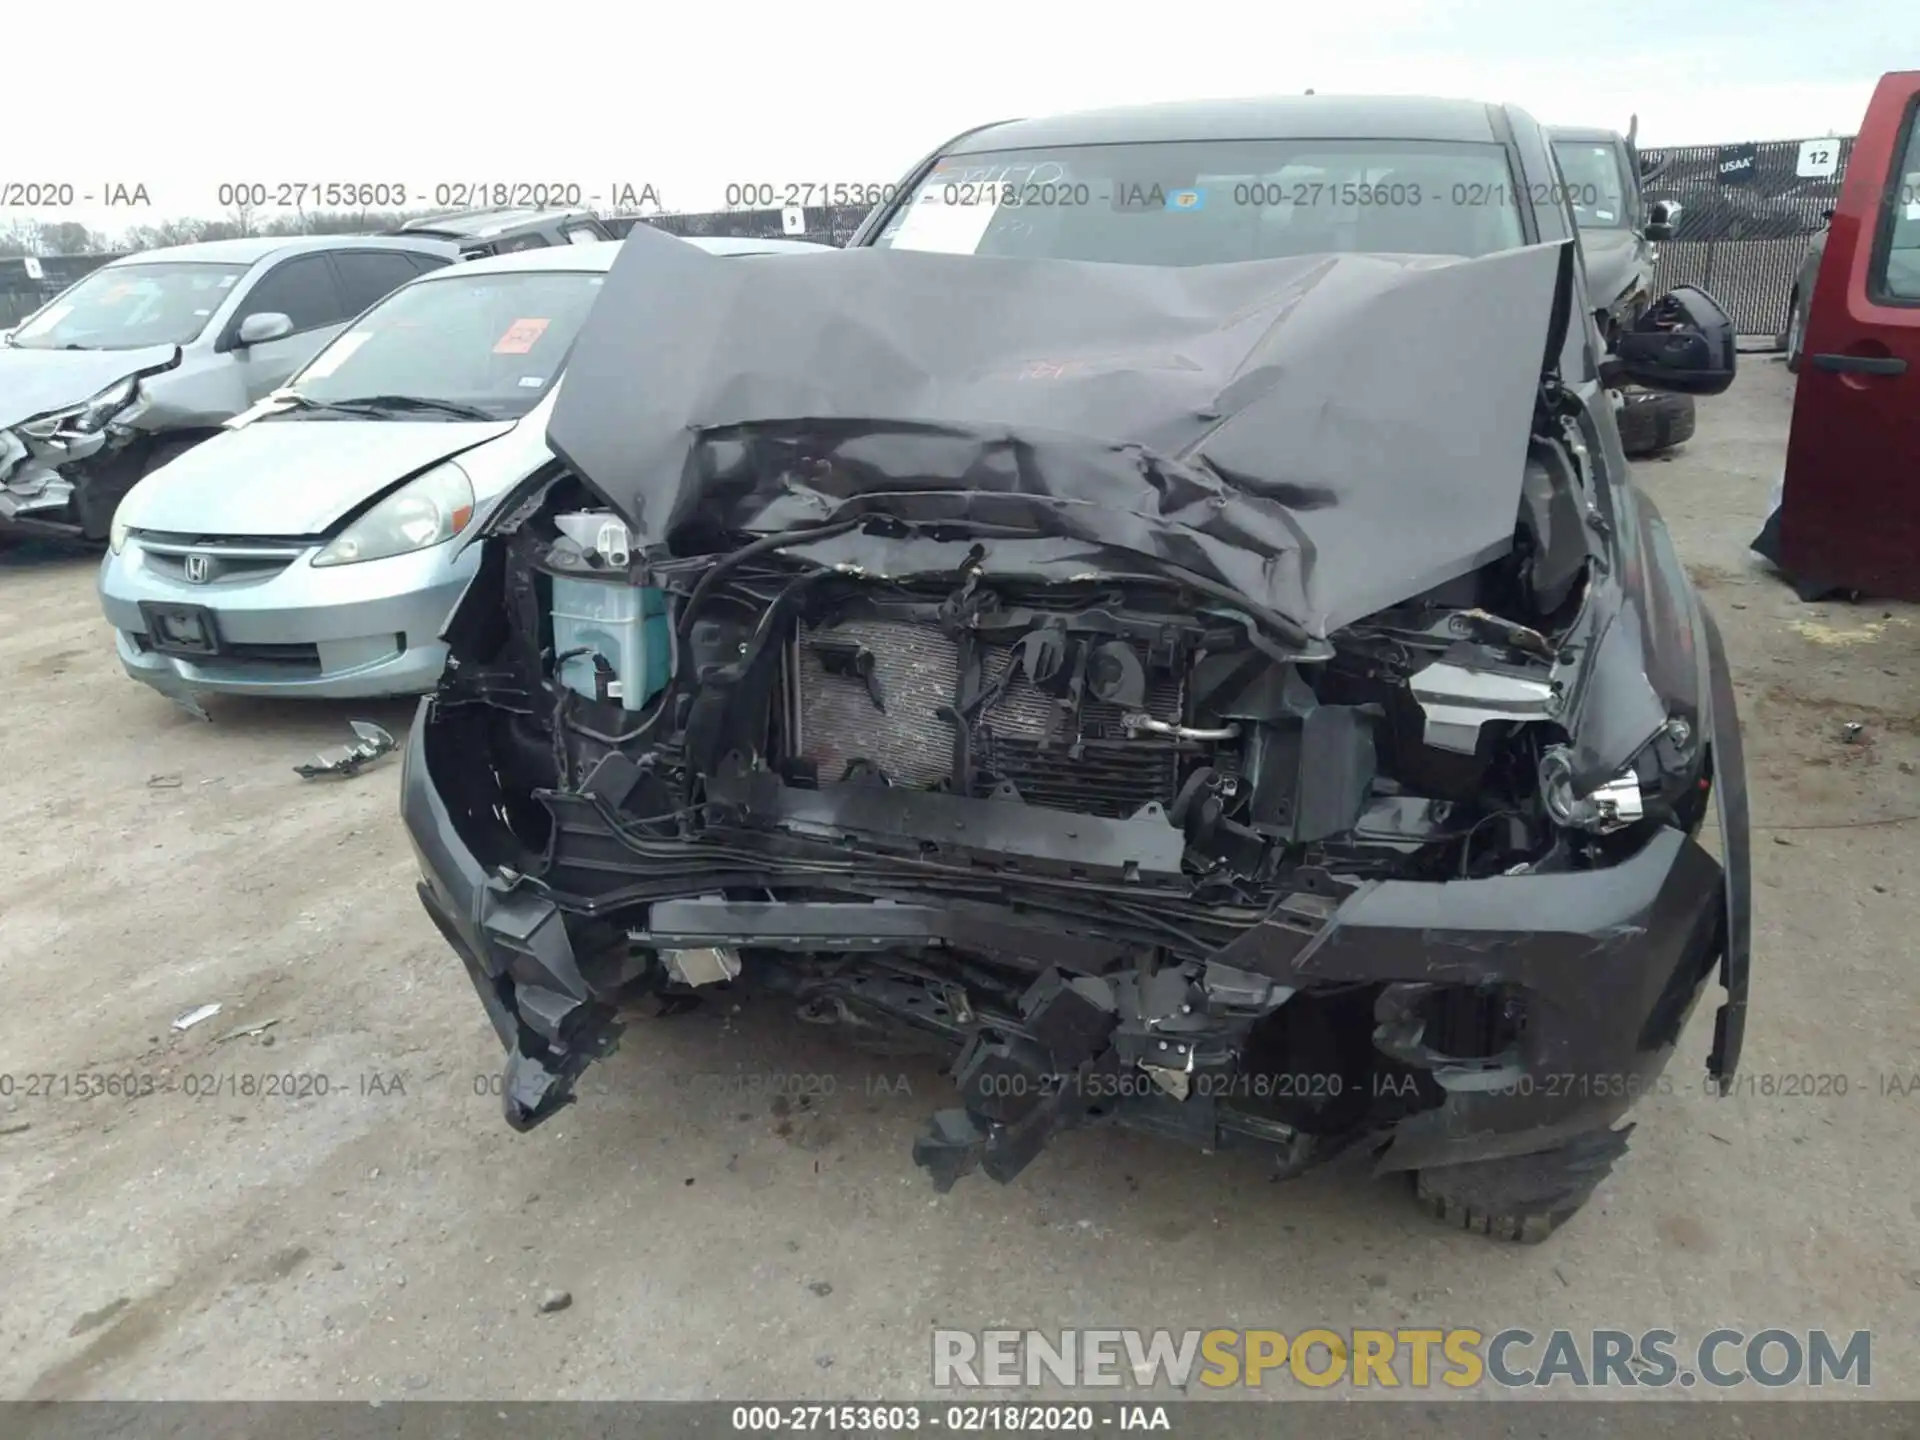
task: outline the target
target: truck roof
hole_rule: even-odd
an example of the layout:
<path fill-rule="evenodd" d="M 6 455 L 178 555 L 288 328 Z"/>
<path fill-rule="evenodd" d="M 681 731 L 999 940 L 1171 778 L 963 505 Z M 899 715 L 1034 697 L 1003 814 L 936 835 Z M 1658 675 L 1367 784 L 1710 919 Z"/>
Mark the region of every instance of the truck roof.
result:
<path fill-rule="evenodd" d="M 1601 143 L 1625 143 L 1625 135 L 1621 132 L 1601 127 L 1553 125 L 1546 127 L 1550 140 Z"/>
<path fill-rule="evenodd" d="M 960 154 L 1005 149 L 1113 143 L 1265 138 L 1420 139 L 1492 143 L 1499 139 L 1496 116 L 1503 108 L 1516 117 L 1524 113 L 1478 101 L 1418 96 L 1274 96 L 1253 98 L 1187 101 L 1116 107 L 1037 118 L 1009 120 L 981 127 L 951 142 L 945 153 Z"/>

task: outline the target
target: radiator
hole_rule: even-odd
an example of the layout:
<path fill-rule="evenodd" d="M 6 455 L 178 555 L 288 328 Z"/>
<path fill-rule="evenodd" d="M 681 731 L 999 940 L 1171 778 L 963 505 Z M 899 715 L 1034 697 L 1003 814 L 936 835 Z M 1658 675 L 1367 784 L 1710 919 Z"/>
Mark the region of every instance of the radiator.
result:
<path fill-rule="evenodd" d="M 880 768 L 897 785 L 928 786 L 952 776 L 955 730 L 938 712 L 953 702 L 959 663 L 956 643 L 936 628 L 886 621 L 849 621 L 825 630 L 802 629 L 799 646 L 800 754 L 815 764 L 821 782 L 839 781 L 854 760 L 863 759 Z M 987 784 L 1009 780 L 1030 803 L 1085 813 L 1124 817 L 1149 801 L 1171 803 L 1178 780 L 1178 748 L 1164 736 L 1123 737 L 1120 707 L 1089 699 L 1081 705 L 1083 748 L 1077 760 L 1066 753 L 1074 732 L 1064 715 L 1051 748 L 1040 748 L 1060 705 L 1035 689 L 1023 670 L 1013 684 L 978 718 L 974 738 L 974 759 Z M 869 651 L 886 713 L 876 710 L 867 684 L 858 676 L 829 672 L 812 643 L 821 640 L 855 643 Z M 1151 676 L 1145 709 L 1156 718 L 1177 722 L 1183 701 L 1182 685 L 1174 676 Z M 982 682 L 989 690 L 1018 656 L 1017 647 L 992 645 L 982 649 Z"/>

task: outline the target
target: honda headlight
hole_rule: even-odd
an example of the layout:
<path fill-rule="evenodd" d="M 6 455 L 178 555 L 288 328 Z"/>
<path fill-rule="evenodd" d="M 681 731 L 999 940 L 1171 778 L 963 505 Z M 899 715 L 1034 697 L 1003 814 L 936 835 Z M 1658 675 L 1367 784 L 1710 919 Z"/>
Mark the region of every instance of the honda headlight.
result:
<path fill-rule="evenodd" d="M 109 547 L 112 554 L 117 555 L 122 552 L 130 533 L 130 525 L 117 510 L 110 522 L 109 535 Z"/>
<path fill-rule="evenodd" d="M 461 533 L 474 517 L 474 495 L 470 479 L 458 465 L 448 461 L 424 473 L 384 499 L 328 544 L 311 562 L 315 566 L 351 564 L 413 552 L 437 545 Z"/>
<path fill-rule="evenodd" d="M 73 428 L 82 433 L 94 433 L 101 429 L 132 400 L 138 385 L 137 377 L 130 376 L 110 386 L 93 397 L 78 411 L 73 421 Z"/>

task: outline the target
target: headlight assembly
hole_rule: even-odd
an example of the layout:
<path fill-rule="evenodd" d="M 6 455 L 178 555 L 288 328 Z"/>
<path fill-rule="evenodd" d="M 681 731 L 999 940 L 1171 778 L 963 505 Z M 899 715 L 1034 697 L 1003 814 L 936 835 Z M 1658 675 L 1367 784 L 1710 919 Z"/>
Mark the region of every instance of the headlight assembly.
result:
<path fill-rule="evenodd" d="M 461 533 L 473 519 L 474 495 L 470 480 L 458 465 L 450 461 L 429 470 L 378 503 L 331 542 L 310 562 L 317 567 L 357 563 L 413 552 L 437 545 Z"/>
<path fill-rule="evenodd" d="M 1595 789 L 1590 795 L 1577 795 L 1573 789 L 1571 752 L 1564 746 L 1552 746 L 1543 753 L 1538 767 L 1542 800 L 1551 818 L 1560 826 L 1604 834 L 1630 826 L 1644 817 L 1644 802 L 1638 775 L 1630 768 Z"/>
<path fill-rule="evenodd" d="M 105 427 L 133 398 L 138 386 L 137 378 L 130 376 L 110 386 L 93 397 L 75 415 L 72 424 L 73 428 L 82 433 L 94 433 Z"/>
<path fill-rule="evenodd" d="M 110 523 L 109 534 L 109 547 L 112 554 L 119 555 L 123 550 L 130 532 L 130 526 L 117 510 Z"/>

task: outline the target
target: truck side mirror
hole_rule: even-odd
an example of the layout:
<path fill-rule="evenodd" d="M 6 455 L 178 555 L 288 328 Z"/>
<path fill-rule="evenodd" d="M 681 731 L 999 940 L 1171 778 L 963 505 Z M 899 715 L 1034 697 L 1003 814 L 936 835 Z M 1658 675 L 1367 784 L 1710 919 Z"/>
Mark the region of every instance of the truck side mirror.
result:
<path fill-rule="evenodd" d="M 1699 395 L 1721 394 L 1732 384 L 1736 369 L 1735 328 L 1729 316 L 1707 292 L 1694 286 L 1679 286 L 1649 306 L 1631 330 L 1619 335 L 1614 353 L 1601 361 L 1601 380 L 1609 389 L 1631 384 L 1652 390 Z"/>
<path fill-rule="evenodd" d="M 1655 201 L 1650 205 L 1645 232 L 1647 240 L 1662 241 L 1672 240 L 1681 206 L 1669 201 Z"/>

